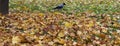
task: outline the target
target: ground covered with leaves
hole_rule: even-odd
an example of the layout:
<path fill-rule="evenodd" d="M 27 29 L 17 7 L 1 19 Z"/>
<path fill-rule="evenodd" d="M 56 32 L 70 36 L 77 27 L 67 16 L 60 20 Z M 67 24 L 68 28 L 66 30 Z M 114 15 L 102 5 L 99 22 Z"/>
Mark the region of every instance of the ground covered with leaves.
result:
<path fill-rule="evenodd" d="M 47 13 L 11 13 L 8 15 L 2 16 L 4 15 L 0 15 L 0 45 L 3 46 L 60 46 L 58 45 L 63 46 L 116 46 L 114 45 L 119 46 L 120 44 L 120 14 L 117 13 L 112 15 L 106 14 L 98 14 L 98 15 L 94 13 L 89 13 L 85 12 L 85 13 L 74 14 L 68 15 L 57 12 L 49 13 L 49 12 Z"/>

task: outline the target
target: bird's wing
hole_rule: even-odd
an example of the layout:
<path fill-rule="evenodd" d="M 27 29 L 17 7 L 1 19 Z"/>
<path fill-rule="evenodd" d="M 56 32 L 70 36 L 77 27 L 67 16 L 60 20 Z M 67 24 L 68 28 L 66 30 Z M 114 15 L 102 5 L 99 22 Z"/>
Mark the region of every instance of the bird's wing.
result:
<path fill-rule="evenodd" d="M 65 5 L 61 4 L 56 7 L 52 9 L 60 8 L 64 6 Z"/>

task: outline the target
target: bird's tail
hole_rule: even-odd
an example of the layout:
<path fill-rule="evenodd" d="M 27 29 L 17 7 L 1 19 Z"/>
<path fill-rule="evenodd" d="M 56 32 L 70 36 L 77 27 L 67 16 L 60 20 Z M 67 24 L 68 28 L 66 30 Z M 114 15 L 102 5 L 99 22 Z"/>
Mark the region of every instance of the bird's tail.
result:
<path fill-rule="evenodd" d="M 52 8 L 55 9 L 57 8 Z"/>

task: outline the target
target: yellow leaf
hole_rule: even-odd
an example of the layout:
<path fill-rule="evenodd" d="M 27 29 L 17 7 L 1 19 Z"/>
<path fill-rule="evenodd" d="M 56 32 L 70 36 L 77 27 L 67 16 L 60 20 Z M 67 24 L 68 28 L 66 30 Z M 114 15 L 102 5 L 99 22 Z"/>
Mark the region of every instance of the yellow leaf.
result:
<path fill-rule="evenodd" d="M 116 21 L 118 19 L 114 17 L 113 16 L 113 20 Z"/>
<path fill-rule="evenodd" d="M 60 38 L 55 38 L 54 41 L 55 42 L 62 44 L 65 44 L 65 40 Z"/>
<path fill-rule="evenodd" d="M 39 13 L 39 16 L 42 17 L 45 15 L 43 13 Z"/>
<path fill-rule="evenodd" d="M 115 44 L 120 44 L 120 40 L 118 39 L 116 39 L 115 42 Z"/>
<path fill-rule="evenodd" d="M 91 23 L 90 22 L 89 27 L 92 27 L 94 25 Z"/>
<path fill-rule="evenodd" d="M 65 44 L 65 40 L 59 38 L 59 41 L 57 41 L 61 44 Z"/>
<path fill-rule="evenodd" d="M 58 35 L 60 37 L 64 37 L 65 36 L 64 32 L 61 31 Z"/>
<path fill-rule="evenodd" d="M 94 26 L 93 20 L 92 22 L 91 20 L 87 26 L 90 27 Z"/>
<path fill-rule="evenodd" d="M 65 27 L 69 28 L 73 26 L 73 24 L 68 22 L 64 22 Z"/>
<path fill-rule="evenodd" d="M 47 43 L 50 45 L 53 45 L 55 43 L 52 41 Z"/>
<path fill-rule="evenodd" d="M 26 44 L 22 44 L 19 46 L 28 46 Z"/>
<path fill-rule="evenodd" d="M 60 12 L 54 12 L 54 14 L 58 15 L 62 15 L 61 14 Z"/>
<path fill-rule="evenodd" d="M 107 30 L 105 29 L 103 29 L 102 32 L 107 33 Z"/>
<path fill-rule="evenodd" d="M 12 41 L 13 45 L 14 44 L 21 42 L 21 40 L 19 36 L 13 36 Z"/>
<path fill-rule="evenodd" d="M 120 24 L 116 22 L 114 22 L 113 26 L 116 27 L 120 27 Z"/>

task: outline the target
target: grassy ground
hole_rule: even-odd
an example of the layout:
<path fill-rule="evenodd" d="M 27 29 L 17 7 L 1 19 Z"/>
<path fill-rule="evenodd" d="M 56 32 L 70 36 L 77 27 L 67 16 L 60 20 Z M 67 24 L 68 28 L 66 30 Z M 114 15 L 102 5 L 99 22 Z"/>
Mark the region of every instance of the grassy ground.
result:
<path fill-rule="evenodd" d="M 64 2 L 67 4 L 64 8 L 60 11 L 59 12 L 71 14 L 71 13 L 75 13 L 76 14 L 82 12 L 95 12 L 97 14 L 101 14 L 106 13 L 111 14 L 116 12 L 120 12 L 120 1 L 116 0 L 56 0 L 58 1 L 54 0 L 29 0 L 31 1 L 27 0 L 24 1 L 20 0 L 10 0 L 10 7 L 11 9 L 9 10 L 14 11 L 12 10 L 17 11 L 27 11 L 34 12 L 32 11 L 37 12 L 35 11 L 42 12 L 52 12 L 55 10 L 51 9 L 58 5 Z"/>

